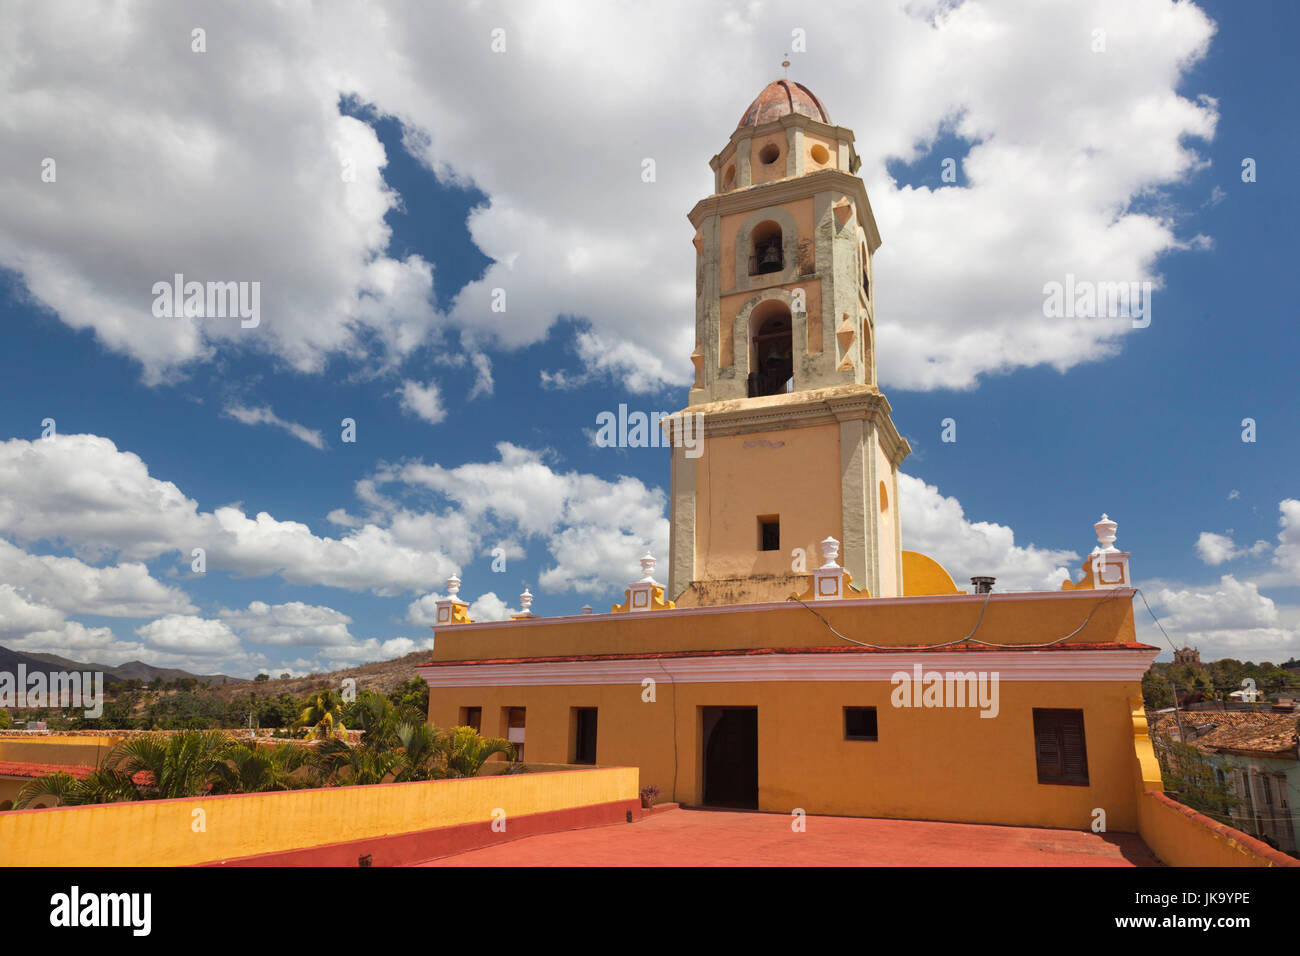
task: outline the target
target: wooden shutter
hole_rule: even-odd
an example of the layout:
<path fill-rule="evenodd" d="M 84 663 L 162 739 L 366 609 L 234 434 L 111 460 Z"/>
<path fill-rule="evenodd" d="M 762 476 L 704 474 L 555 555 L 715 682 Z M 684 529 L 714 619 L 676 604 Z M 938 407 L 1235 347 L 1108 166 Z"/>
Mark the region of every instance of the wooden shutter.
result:
<path fill-rule="evenodd" d="M 1082 710 L 1046 709 L 1035 709 L 1033 713 L 1038 777 L 1040 783 L 1088 785 L 1089 781 Z"/>

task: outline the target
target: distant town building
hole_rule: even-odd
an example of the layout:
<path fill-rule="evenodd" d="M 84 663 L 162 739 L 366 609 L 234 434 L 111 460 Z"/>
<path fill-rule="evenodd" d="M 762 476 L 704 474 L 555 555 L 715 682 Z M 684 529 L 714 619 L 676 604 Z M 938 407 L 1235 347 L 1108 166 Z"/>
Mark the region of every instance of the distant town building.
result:
<path fill-rule="evenodd" d="M 1184 646 L 1183 648 L 1174 651 L 1174 664 L 1179 665 L 1183 665 L 1200 666 L 1199 650 Z"/>

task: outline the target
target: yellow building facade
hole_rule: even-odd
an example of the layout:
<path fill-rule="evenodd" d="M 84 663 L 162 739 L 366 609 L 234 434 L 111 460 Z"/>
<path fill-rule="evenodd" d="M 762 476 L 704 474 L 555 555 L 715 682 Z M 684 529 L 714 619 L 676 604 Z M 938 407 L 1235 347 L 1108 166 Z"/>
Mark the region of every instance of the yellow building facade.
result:
<path fill-rule="evenodd" d="M 909 451 L 877 386 L 872 257 L 882 241 L 858 169 L 851 131 L 833 124 L 821 101 L 801 85 L 782 79 L 765 87 L 713 161 L 715 192 L 692 209 L 697 276 L 695 378 L 684 412 L 665 420 L 668 431 L 697 427 L 702 455 L 676 440 L 671 455 L 671 537 L 665 584 L 657 580 L 652 555 L 611 613 L 539 618 L 529 610 L 508 622 L 470 622 L 455 578 L 439 611 L 432 661 L 418 669 L 430 688 L 429 719 L 440 726 L 469 724 L 519 744 L 526 762 L 635 766 L 663 801 L 764 810 L 1080 828 L 1138 829 L 1142 793 L 1159 785 L 1142 709 L 1140 681 L 1157 650 L 1136 640 L 1127 554 L 1114 548 L 1114 523 L 1104 518 L 1080 583 L 1056 592 L 967 594 L 935 558 L 902 549 L 897 470 Z"/>

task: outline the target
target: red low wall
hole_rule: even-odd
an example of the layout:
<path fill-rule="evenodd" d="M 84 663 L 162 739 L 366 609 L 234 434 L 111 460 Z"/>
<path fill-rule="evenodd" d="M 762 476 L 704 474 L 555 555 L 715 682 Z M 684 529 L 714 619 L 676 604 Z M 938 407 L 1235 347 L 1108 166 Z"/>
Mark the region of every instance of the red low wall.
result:
<path fill-rule="evenodd" d="M 544 833 L 638 821 L 642 814 L 639 800 L 626 800 L 519 816 L 509 818 L 506 832 L 494 832 L 490 821 L 445 827 L 212 862 L 204 866 L 326 866 L 355 867 L 361 865 L 360 859 L 369 855 L 371 866 L 403 866 Z"/>

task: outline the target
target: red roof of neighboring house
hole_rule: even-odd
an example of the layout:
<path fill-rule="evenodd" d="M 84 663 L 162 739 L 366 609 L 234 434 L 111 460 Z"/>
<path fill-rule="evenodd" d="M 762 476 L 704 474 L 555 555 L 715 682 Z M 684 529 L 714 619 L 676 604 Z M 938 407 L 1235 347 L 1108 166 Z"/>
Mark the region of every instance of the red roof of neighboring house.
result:
<path fill-rule="evenodd" d="M 38 778 L 62 772 L 79 779 L 87 777 L 95 768 L 83 765 L 68 765 L 22 762 L 0 761 L 0 777 L 13 777 Z M 132 781 L 138 785 L 149 785 L 153 783 L 153 775 L 147 771 L 137 771 L 132 776 Z"/>
<path fill-rule="evenodd" d="M 1142 643 L 1105 642 L 1101 643 L 1067 643 L 1047 647 L 1017 646 L 990 647 L 979 645 L 952 645 L 941 647 L 912 647 L 904 646 L 881 648 L 855 646 L 761 648 L 743 649 L 672 651 L 620 654 L 565 655 L 561 656 L 430 661 L 417 667 L 456 666 L 490 664 L 540 663 L 727 657 L 805 654 L 837 655 L 841 654 L 964 652 L 973 653 L 1010 651 L 1032 651 L 1055 652 L 1071 651 L 1158 650 L 1155 646 Z"/>
<path fill-rule="evenodd" d="M 1180 718 L 1185 732 L 1186 741 L 1203 750 L 1245 752 L 1272 755 L 1297 755 L 1297 720 L 1293 714 L 1280 714 L 1249 712 L 1184 711 L 1179 714 L 1163 714 L 1157 721 L 1157 731 L 1173 737 L 1178 730 Z"/>

